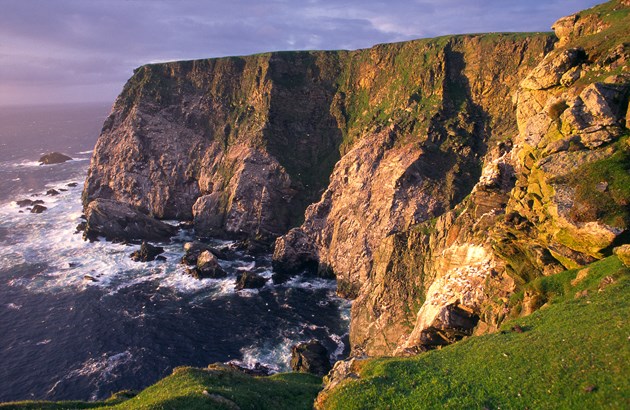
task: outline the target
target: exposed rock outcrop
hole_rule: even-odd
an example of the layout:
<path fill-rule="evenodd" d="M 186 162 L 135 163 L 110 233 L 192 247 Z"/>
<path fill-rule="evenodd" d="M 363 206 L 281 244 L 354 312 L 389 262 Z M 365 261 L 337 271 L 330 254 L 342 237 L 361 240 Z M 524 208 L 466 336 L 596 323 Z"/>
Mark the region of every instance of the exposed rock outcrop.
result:
<path fill-rule="evenodd" d="M 240 273 L 237 277 L 235 289 L 237 290 L 250 289 L 255 289 L 263 287 L 266 283 L 267 279 L 258 274 L 254 272 L 245 271 Z"/>
<path fill-rule="evenodd" d="M 161 241 L 166 240 L 176 233 L 177 228 L 143 214 L 129 205 L 111 200 L 98 199 L 91 202 L 85 209 L 86 225 L 84 233 L 84 237 L 88 239 L 95 239 L 99 236 L 103 236 L 109 240 L 118 241 L 130 241 L 138 239 L 153 241 Z"/>
<path fill-rule="evenodd" d="M 22 199 L 24 200 L 20 200 L 16 201 L 16 204 L 21 208 L 36 205 L 41 205 L 45 203 L 43 200 L 38 200 Z"/>
<path fill-rule="evenodd" d="M 130 255 L 131 259 L 137 262 L 147 262 L 156 260 L 165 260 L 165 258 L 160 256 L 164 251 L 164 248 L 151 245 L 145 241 L 143 241 L 139 250 L 135 251 Z"/>
<path fill-rule="evenodd" d="M 47 210 L 48 208 L 44 206 L 39 204 L 35 204 L 31 209 L 30 212 L 35 214 L 39 214 Z"/>
<path fill-rule="evenodd" d="M 40 165 L 49 165 L 63 163 L 72 160 L 72 158 L 64 154 L 57 152 L 52 152 L 42 155 L 39 160 Z"/>
<path fill-rule="evenodd" d="M 299 372 L 310 373 L 322 376 L 328 373 L 331 368 L 327 350 L 319 341 L 315 340 L 310 340 L 312 341 L 300 343 L 292 347 L 291 367 L 293 371 Z"/>
<path fill-rule="evenodd" d="M 208 250 L 203 250 L 197 258 L 196 266 L 188 270 L 188 273 L 192 276 L 198 279 L 212 278 L 214 279 L 226 277 L 227 274 L 221 267 L 216 256 Z"/>

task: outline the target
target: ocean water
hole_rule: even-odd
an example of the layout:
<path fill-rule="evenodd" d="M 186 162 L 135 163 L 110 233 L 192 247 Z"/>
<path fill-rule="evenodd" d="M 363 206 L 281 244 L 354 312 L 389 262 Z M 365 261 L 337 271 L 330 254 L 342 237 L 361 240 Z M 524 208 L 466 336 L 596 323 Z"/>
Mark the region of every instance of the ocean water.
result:
<path fill-rule="evenodd" d="M 239 270 L 254 270 L 267 277 L 272 276 L 271 255 L 254 256 L 239 252 L 234 260 L 219 260 L 229 277 L 218 280 L 197 280 L 188 276 L 179 261 L 183 253 L 182 246 L 192 233 L 183 231 L 164 246 L 166 262 L 132 262 L 128 255 L 139 247 L 104 242 L 86 242 L 74 231 L 82 215 L 80 196 L 91 152 L 109 107 L 94 105 L 76 106 L 0 108 L 0 401 L 35 399 L 57 400 L 68 399 L 99 400 L 123 389 L 140 390 L 169 374 L 177 366 L 200 366 L 233 360 L 250 368 L 258 362 L 276 371 L 288 370 L 291 345 L 317 337 L 328 348 L 332 360 L 343 357 L 348 351 L 349 302 L 337 297 L 335 281 L 299 276 L 282 285 L 275 285 L 270 281 L 260 290 L 234 291 L 234 281 Z M 36 162 L 41 153 L 60 150 L 74 159 L 64 164 L 41 166 Z M 16 200 L 42 199 L 47 210 L 40 214 L 33 214 L 17 205 Z M 45 195 L 51 187 L 61 192 L 56 196 Z M 216 245 L 229 246 L 233 244 L 216 240 Z"/>

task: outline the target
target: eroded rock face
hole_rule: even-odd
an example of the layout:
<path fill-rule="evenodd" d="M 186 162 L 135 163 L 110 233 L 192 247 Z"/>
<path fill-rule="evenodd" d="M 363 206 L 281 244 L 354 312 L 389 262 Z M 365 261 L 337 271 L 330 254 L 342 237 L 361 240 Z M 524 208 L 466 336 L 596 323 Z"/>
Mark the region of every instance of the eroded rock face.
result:
<path fill-rule="evenodd" d="M 300 343 L 292 347 L 291 367 L 293 371 L 307 373 L 311 373 L 319 376 L 323 376 L 329 372 L 331 368 L 327 350 L 319 341 L 315 340 L 310 340 L 312 341 Z"/>
<path fill-rule="evenodd" d="M 471 192 L 481 176 L 483 158 L 497 136 L 516 132 L 515 114 L 502 102 L 509 97 L 511 90 L 534 66 L 505 64 L 503 44 L 487 43 L 477 38 L 463 38 L 431 53 L 438 71 L 418 73 L 416 92 L 423 95 L 440 95 L 442 102 L 415 119 L 413 132 L 400 117 L 394 116 L 385 126 L 356 130 L 358 140 L 336 165 L 328 187 L 319 201 L 307 208 L 304 224 L 276 241 L 275 266 L 303 268 L 297 261 L 319 261 L 319 272 L 334 271 L 340 295 L 355 299 L 352 309 L 351 348 L 371 354 L 390 354 L 405 342 L 413 328 L 417 311 L 436 273 L 430 260 L 431 253 L 437 246 L 429 233 L 437 224 L 452 225 L 454 216 L 448 212 Z M 484 177 L 487 189 L 477 191 L 475 205 L 479 217 L 507 203 L 507 191 L 513 186 L 511 165 L 492 156 L 497 161 Z M 516 48 L 521 55 L 535 58 L 548 49 L 550 43 L 543 37 L 521 43 L 509 40 L 511 56 Z M 412 95 L 403 102 L 401 112 L 415 112 Z M 388 67 L 385 60 L 379 68 L 389 76 L 395 75 L 395 67 Z M 440 243 L 455 240 L 456 232 L 449 238 L 442 237 L 443 231 L 433 239 Z M 388 80 L 361 78 L 366 86 Z M 481 62 L 477 55 L 494 56 Z M 494 126 L 492 133 L 487 121 L 491 116 Z M 501 85 L 490 79 L 501 75 Z M 386 91 L 372 90 L 378 102 L 378 94 Z M 486 217 L 490 224 L 496 215 Z M 461 228 L 469 230 L 471 223 Z M 383 75 L 376 70 L 373 76 Z"/>
<path fill-rule="evenodd" d="M 85 215 L 87 223 L 84 233 L 84 237 L 88 239 L 94 239 L 99 236 L 103 236 L 109 240 L 122 241 L 144 240 L 155 241 L 161 241 L 166 240 L 176 234 L 177 228 L 143 214 L 132 207 L 126 204 L 110 200 L 97 199 L 89 203 L 85 210 Z"/>
<path fill-rule="evenodd" d="M 548 54 L 545 58 L 521 83 L 522 88 L 534 90 L 543 90 L 560 84 L 561 79 L 568 71 L 576 66 L 586 59 L 586 55 L 583 49 L 577 48 L 572 49 L 568 49 L 556 54 Z"/>
<path fill-rule="evenodd" d="M 295 192 L 291 186 L 290 177 L 276 160 L 267 153 L 242 146 L 234 146 L 226 160 L 235 168 L 232 178 L 226 187 L 198 198 L 193 206 L 193 214 L 196 233 L 203 236 L 214 236 L 225 233 L 238 237 L 254 237 L 272 239 L 285 232 L 289 226 L 289 202 Z"/>
<path fill-rule="evenodd" d="M 338 153 L 341 131 L 330 110 L 334 92 L 334 82 L 338 74 L 340 53 L 324 52 L 300 52 L 150 65 L 137 69 L 117 100 L 96 145 L 83 193 L 85 206 L 95 199 L 108 199 L 127 204 L 148 215 L 159 218 L 187 220 L 194 218 L 199 235 L 250 237 L 269 241 L 288 230 L 293 220 L 297 219 L 323 186 Z"/>

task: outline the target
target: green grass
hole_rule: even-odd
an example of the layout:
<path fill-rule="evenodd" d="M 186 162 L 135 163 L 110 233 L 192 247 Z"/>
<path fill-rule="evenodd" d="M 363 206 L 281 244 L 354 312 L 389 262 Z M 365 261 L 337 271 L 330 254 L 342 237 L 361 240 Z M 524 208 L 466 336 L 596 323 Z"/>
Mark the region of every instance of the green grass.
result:
<path fill-rule="evenodd" d="M 589 276 L 574 287 L 569 283 L 575 278 L 577 271 L 568 271 L 555 276 L 541 279 L 536 285 L 550 297 L 550 303 L 544 308 L 527 317 L 508 323 L 500 333 L 467 339 L 454 345 L 411 358 L 372 359 L 361 369 L 361 380 L 345 383 L 331 392 L 325 403 L 330 409 L 485 409 L 575 409 L 630 408 L 630 349 L 629 345 L 630 325 L 627 320 L 630 313 L 630 273 L 615 256 L 590 265 Z M 616 281 L 599 292 L 597 287 L 605 276 L 615 277 Z M 588 296 L 575 298 L 575 291 L 587 290 Z M 521 333 L 510 330 L 516 323 L 525 330 Z"/>
<path fill-rule="evenodd" d="M 202 369 L 184 367 L 175 369 L 172 375 L 162 380 L 130 399 L 115 397 L 103 402 L 38 402 L 32 401 L 0 404 L 0 409 L 80 409 L 84 408 L 117 409 L 233 409 L 237 408 L 246 409 L 311 409 L 314 400 L 321 387 L 321 378 L 309 374 L 295 373 L 278 374 L 268 377 L 252 377 L 236 371 L 219 368 Z"/>
<path fill-rule="evenodd" d="M 607 224 L 621 228 L 626 229 L 630 226 L 630 138 L 626 136 L 616 142 L 616 152 L 608 158 L 584 165 L 571 173 L 568 183 L 576 187 L 575 203 L 570 212 L 571 217 L 578 222 L 584 222 L 601 219 Z M 604 182 L 608 184 L 605 190 L 597 190 L 598 184 Z"/>

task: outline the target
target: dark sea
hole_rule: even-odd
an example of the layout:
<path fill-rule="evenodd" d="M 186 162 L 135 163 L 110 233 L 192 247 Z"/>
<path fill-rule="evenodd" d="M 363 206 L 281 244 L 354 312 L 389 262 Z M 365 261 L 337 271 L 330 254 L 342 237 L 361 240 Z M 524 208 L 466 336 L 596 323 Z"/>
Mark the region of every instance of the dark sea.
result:
<path fill-rule="evenodd" d="M 69 105 L 65 106 L 0 108 L 0 401 L 36 399 L 55 400 L 101 400 L 122 389 L 139 390 L 170 374 L 176 366 L 204 366 L 216 362 L 236 361 L 242 365 L 252 367 L 258 362 L 276 371 L 289 370 L 290 347 L 301 340 L 319 339 L 329 349 L 331 360 L 343 357 L 348 348 L 349 302 L 336 297 L 335 281 L 299 276 L 282 285 L 275 285 L 269 280 L 261 290 L 234 291 L 234 283 L 238 271 L 254 269 L 266 277 L 272 276 L 271 255 L 253 256 L 238 252 L 236 259 L 219 261 L 229 275 L 226 279 L 197 280 L 187 275 L 179 260 L 183 254 L 182 245 L 193 234 L 183 231 L 169 243 L 164 243 L 166 262 L 133 262 L 128 255 L 139 247 L 104 242 L 86 242 L 74 231 L 82 216 L 80 197 L 92 150 L 110 107 L 101 105 Z M 62 164 L 39 166 L 40 154 L 59 150 L 74 159 Z M 35 215 L 15 203 L 21 199 L 43 200 L 47 211 Z M 59 190 L 58 196 L 46 196 L 48 189 Z M 232 246 L 230 242 L 215 241 L 217 245 Z M 86 279 L 86 275 L 96 278 L 96 282 Z"/>

